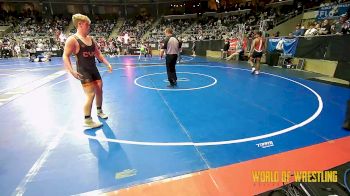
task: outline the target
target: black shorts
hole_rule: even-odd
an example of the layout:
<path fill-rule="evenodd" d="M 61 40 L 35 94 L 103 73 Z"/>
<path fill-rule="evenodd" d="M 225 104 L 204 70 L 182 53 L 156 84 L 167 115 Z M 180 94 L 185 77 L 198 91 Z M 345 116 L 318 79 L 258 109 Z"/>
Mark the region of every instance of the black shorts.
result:
<path fill-rule="evenodd" d="M 79 68 L 78 66 L 78 73 L 82 74 L 83 76 L 82 80 L 81 81 L 82 84 L 84 84 L 98 80 L 101 80 L 101 77 L 99 72 L 96 66 L 92 67 L 94 68 L 85 69 L 87 68 L 83 69 L 85 68 Z"/>
<path fill-rule="evenodd" d="M 263 52 L 260 52 L 254 51 L 252 55 L 252 58 L 261 58 L 263 54 Z"/>

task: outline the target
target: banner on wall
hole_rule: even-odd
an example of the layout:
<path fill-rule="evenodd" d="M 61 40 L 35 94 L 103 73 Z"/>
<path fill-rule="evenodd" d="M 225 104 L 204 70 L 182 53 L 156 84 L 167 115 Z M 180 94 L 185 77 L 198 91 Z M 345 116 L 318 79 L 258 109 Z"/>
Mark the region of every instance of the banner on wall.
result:
<path fill-rule="evenodd" d="M 296 51 L 297 46 L 298 38 L 287 38 L 280 37 L 276 38 L 269 38 L 268 43 L 267 49 L 270 53 L 276 50 L 283 51 L 284 55 L 289 55 L 294 56 Z"/>
<path fill-rule="evenodd" d="M 316 19 L 319 20 L 326 19 L 330 19 L 338 17 L 346 13 L 348 10 L 350 6 L 350 2 L 346 2 L 348 3 L 337 4 L 333 4 L 328 6 L 322 6 L 318 11 L 318 13 Z"/>

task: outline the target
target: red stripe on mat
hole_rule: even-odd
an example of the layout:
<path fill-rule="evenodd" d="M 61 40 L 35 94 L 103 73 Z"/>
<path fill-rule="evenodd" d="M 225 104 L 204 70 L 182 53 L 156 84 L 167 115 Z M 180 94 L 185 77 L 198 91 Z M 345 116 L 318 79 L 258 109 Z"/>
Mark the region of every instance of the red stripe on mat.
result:
<path fill-rule="evenodd" d="M 172 178 L 140 185 L 107 193 L 104 195 L 118 195 L 133 196 L 137 195 L 168 196 L 181 196 L 185 195 L 198 196 L 216 196 L 220 195 L 229 196 L 246 196 L 258 194 L 281 186 L 283 182 L 269 183 L 254 183 L 252 175 L 252 171 L 294 171 L 317 170 L 326 170 L 345 163 L 350 160 L 350 136 L 326 142 L 319 144 L 261 158 L 218 168 Z"/>

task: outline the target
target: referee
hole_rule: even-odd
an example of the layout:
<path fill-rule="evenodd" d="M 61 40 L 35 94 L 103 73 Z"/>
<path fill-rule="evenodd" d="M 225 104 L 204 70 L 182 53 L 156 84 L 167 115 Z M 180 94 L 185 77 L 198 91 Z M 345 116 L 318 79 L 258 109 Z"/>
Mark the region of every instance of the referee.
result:
<path fill-rule="evenodd" d="M 164 32 L 166 37 L 164 41 L 164 45 L 161 49 L 160 55 L 162 59 L 163 56 L 165 51 L 166 55 L 166 64 L 168 80 L 170 84 L 168 87 L 173 87 L 177 85 L 177 83 L 176 68 L 175 68 L 179 51 L 179 43 L 178 39 L 174 36 L 173 35 L 173 30 L 170 28 L 166 28 Z"/>

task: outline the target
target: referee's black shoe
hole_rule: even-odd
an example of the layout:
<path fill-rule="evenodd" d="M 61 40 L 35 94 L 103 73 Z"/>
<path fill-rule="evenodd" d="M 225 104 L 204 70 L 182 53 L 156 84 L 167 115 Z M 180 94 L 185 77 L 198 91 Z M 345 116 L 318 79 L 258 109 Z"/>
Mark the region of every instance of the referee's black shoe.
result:
<path fill-rule="evenodd" d="M 175 88 L 173 87 L 177 86 L 177 82 L 176 81 L 174 82 L 170 82 L 170 83 L 167 87 Z"/>

